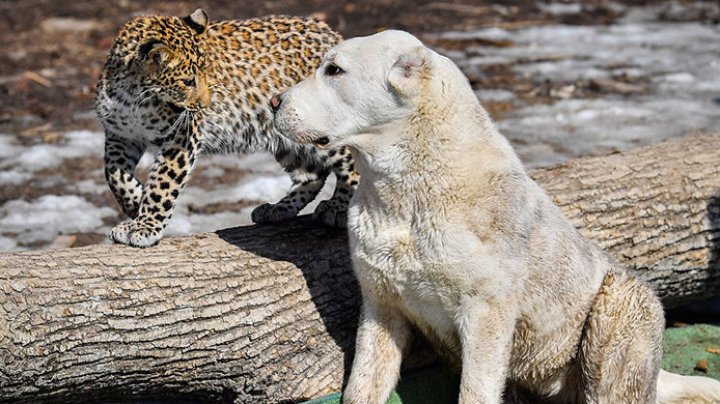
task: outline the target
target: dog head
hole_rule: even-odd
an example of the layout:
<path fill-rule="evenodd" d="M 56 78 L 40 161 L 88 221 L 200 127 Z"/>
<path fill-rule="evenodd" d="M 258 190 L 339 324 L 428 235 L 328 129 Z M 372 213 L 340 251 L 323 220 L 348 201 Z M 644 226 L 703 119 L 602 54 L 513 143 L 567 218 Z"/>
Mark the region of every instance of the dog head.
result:
<path fill-rule="evenodd" d="M 436 67 L 449 64 L 457 71 L 453 63 L 427 48 L 417 38 L 406 32 L 390 30 L 366 37 L 355 38 L 345 41 L 328 51 L 321 65 L 315 74 L 272 99 L 276 126 L 289 138 L 300 143 L 310 143 L 334 147 L 347 144 L 353 145 L 353 136 L 382 133 L 386 127 L 407 119 L 417 110 L 423 94 L 442 92 L 442 76 Z"/>

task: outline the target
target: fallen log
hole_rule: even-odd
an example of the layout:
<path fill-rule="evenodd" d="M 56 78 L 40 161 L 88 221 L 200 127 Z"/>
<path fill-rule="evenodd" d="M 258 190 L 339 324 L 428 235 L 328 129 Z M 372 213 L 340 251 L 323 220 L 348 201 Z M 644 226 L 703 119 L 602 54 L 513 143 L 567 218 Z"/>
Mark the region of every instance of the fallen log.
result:
<path fill-rule="evenodd" d="M 252 226 L 165 240 L 157 247 L 141 250 L 118 245 L 101 245 L 72 249 L 2 254 L 0 263 L 0 402 L 62 402 L 145 397 L 188 397 L 211 402 L 294 402 L 339 390 L 351 362 L 360 296 L 350 269 L 345 232 L 316 226 L 305 217 L 279 226 Z M 649 283 L 669 306 L 720 294 L 719 238 L 720 234 L 720 135 L 697 135 L 649 147 L 603 157 L 582 159 L 531 172 L 585 235 L 599 243 Z M 411 367 L 433 360 L 429 355 L 415 353 Z"/>

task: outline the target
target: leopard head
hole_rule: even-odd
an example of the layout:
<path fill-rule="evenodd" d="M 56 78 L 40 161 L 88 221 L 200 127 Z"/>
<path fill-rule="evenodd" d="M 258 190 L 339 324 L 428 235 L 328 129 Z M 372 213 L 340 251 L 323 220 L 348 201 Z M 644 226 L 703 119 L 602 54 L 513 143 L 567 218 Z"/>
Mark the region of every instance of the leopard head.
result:
<path fill-rule="evenodd" d="M 137 52 L 133 55 L 140 75 L 140 92 L 150 91 L 175 108 L 193 110 L 198 110 L 209 106 L 211 102 L 211 94 L 207 80 L 207 66 L 202 44 L 208 23 L 207 13 L 200 8 L 184 18 L 172 17 L 145 17 L 141 22 L 142 27 L 137 43 Z"/>

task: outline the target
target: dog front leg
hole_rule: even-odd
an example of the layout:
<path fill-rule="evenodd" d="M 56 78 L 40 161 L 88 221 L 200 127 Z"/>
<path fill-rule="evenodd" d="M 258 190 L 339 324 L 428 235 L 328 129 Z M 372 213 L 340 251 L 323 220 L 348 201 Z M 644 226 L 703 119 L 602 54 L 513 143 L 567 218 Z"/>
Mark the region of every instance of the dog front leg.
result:
<path fill-rule="evenodd" d="M 514 325 L 514 317 L 511 313 L 511 309 L 507 303 L 491 302 L 487 300 L 478 301 L 474 300 L 462 305 L 458 328 L 462 347 L 462 368 L 459 403 L 470 404 L 500 404 L 502 397 L 510 356 Z"/>
<path fill-rule="evenodd" d="M 357 337 L 355 355 L 349 380 L 343 395 L 343 404 L 382 404 L 387 401 L 399 378 L 399 373 L 403 354 L 411 341 L 411 328 L 408 322 L 397 310 L 379 305 L 370 299 L 364 298 Z"/>

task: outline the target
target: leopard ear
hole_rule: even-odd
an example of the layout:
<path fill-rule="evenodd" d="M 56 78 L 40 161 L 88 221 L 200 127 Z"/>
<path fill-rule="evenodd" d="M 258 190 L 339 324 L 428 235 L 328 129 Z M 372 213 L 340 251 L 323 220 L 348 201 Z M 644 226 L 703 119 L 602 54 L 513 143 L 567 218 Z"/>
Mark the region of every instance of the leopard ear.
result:
<path fill-rule="evenodd" d="M 140 46 L 139 55 L 140 60 L 144 61 L 150 70 L 158 70 L 167 65 L 174 59 L 174 54 L 171 49 L 159 40 L 152 40 Z"/>
<path fill-rule="evenodd" d="M 209 20 L 207 12 L 204 9 L 198 8 L 191 14 L 185 17 L 183 17 L 183 21 L 194 30 L 195 30 L 198 35 L 203 33 L 206 30 Z"/>

